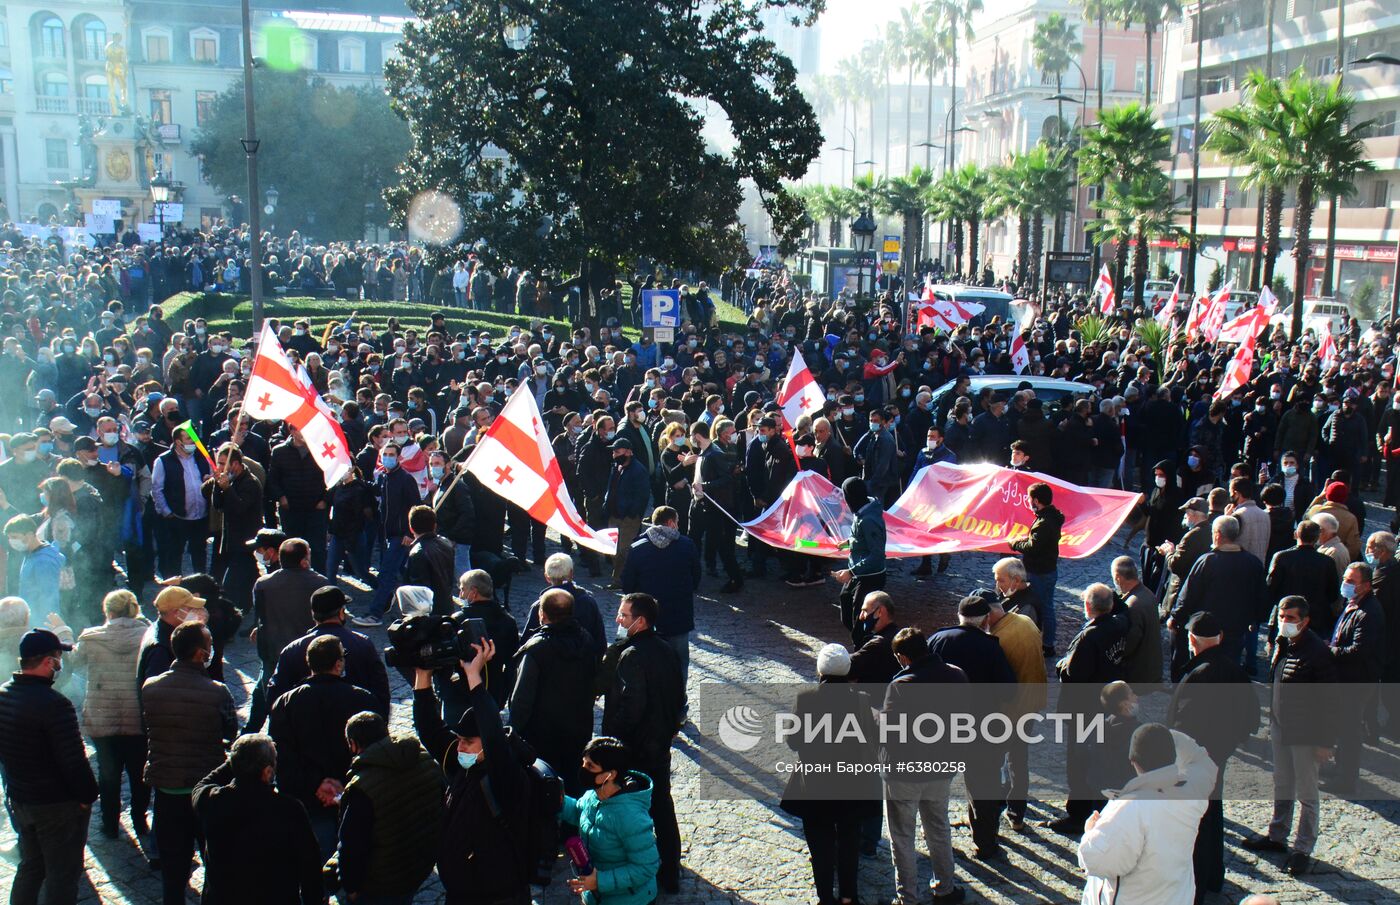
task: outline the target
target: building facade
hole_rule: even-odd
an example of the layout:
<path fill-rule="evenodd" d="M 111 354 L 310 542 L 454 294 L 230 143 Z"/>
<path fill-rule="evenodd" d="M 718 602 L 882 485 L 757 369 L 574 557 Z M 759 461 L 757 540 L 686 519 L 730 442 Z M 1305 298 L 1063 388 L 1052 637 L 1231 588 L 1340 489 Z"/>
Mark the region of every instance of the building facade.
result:
<path fill-rule="evenodd" d="M 1374 121 L 1365 133 L 1366 152 L 1377 171 L 1359 179 L 1354 196 L 1341 200 L 1337 214 L 1335 292 L 1346 300 L 1389 298 L 1400 231 L 1400 141 L 1400 65 L 1352 65 L 1370 55 L 1400 56 L 1400 7 L 1392 0 L 1360 0 L 1345 3 L 1340 21 L 1335 0 L 1264 0 L 1255 4 L 1213 4 L 1189 10 L 1183 22 L 1168 30 L 1162 120 L 1173 132 L 1174 157 L 1169 167 L 1179 196 L 1190 198 L 1196 99 L 1199 89 L 1203 135 L 1213 112 L 1239 103 L 1245 77 L 1271 60 L 1273 76 L 1282 77 L 1300 68 L 1315 78 L 1336 75 L 1338 26 L 1342 22 L 1345 56 L 1342 86 L 1356 97 L 1356 121 Z M 1197 264 L 1198 284 L 1218 265 L 1240 285 L 1248 285 L 1255 251 L 1259 193 L 1242 185 L 1246 171 L 1203 149 L 1200 156 L 1197 235 L 1202 239 Z M 1307 294 L 1320 292 L 1330 212 L 1325 198 L 1315 212 L 1311 230 L 1313 252 Z M 1294 194 L 1289 190 L 1284 199 L 1279 273 L 1291 284 L 1292 264 L 1285 261 L 1293 242 Z M 1270 2 L 1274 3 L 1272 36 L 1268 27 Z"/>
<path fill-rule="evenodd" d="M 125 111 L 143 132 L 142 153 L 130 163 L 141 186 L 158 172 L 173 182 L 173 200 L 183 203 L 183 223 L 194 227 L 225 215 L 228 200 L 204 180 L 199 162 L 188 149 L 217 96 L 239 82 L 242 75 L 241 11 L 237 0 L 129 0 L 75 0 L 71 2 L 11 3 L 0 9 L 0 182 L 7 219 L 48 221 L 74 200 L 73 186 L 91 178 L 98 163 L 86 150 L 92 130 L 100 131 Z M 382 84 L 384 62 L 394 55 L 408 10 L 393 0 L 351 0 L 298 12 L 260 0 L 253 4 L 253 55 L 267 65 L 303 69 L 336 86 Z M 124 198 L 129 216 L 150 216 L 150 199 Z M 125 90 L 114 94 L 113 77 Z"/>

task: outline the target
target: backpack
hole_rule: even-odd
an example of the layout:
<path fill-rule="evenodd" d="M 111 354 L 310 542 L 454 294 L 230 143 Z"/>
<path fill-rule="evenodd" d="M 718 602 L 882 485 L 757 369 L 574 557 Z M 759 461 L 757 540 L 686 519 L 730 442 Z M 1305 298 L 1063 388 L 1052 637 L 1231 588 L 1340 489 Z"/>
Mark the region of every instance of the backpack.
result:
<path fill-rule="evenodd" d="M 559 849 L 559 829 L 564 800 L 564 791 L 562 780 L 546 762 L 538 758 L 524 768 L 527 780 L 527 800 L 523 809 L 524 839 L 516 839 L 518 851 L 522 851 L 529 883 L 538 886 L 548 886 Z M 492 792 L 488 776 L 482 783 L 482 790 L 492 815 L 503 823 L 508 833 L 517 823 L 506 819 Z"/>

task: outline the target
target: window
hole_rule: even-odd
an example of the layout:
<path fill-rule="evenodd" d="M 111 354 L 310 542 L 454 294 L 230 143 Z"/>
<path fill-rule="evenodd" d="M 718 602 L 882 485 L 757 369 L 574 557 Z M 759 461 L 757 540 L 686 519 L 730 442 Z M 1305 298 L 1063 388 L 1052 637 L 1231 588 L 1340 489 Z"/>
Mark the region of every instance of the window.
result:
<path fill-rule="evenodd" d="M 105 101 L 108 97 L 108 88 L 104 75 L 91 74 L 84 77 L 82 85 L 82 97 L 90 100 Z"/>
<path fill-rule="evenodd" d="M 1369 137 L 1390 137 L 1396 134 L 1397 111 L 1392 110 L 1377 113 L 1373 118 L 1374 121 L 1368 132 Z"/>
<path fill-rule="evenodd" d="M 292 35 L 289 45 L 289 54 L 292 63 L 302 69 L 314 70 L 318 68 L 317 63 L 317 42 L 314 37 L 302 34 Z"/>
<path fill-rule="evenodd" d="M 82 43 L 83 59 L 95 61 L 104 59 L 107 36 L 105 24 L 98 20 L 90 19 L 82 25 Z"/>
<path fill-rule="evenodd" d="M 190 32 L 190 54 L 193 62 L 210 64 L 219 62 L 219 35 L 211 29 L 201 28 Z"/>
<path fill-rule="evenodd" d="M 69 83 L 66 75 L 59 72 L 49 72 L 44 74 L 41 83 L 41 92 L 44 97 L 67 97 L 69 92 Z"/>
<path fill-rule="evenodd" d="M 1140 94 L 1144 92 L 1146 83 L 1146 73 L 1145 62 L 1138 62 L 1135 67 L 1133 92 Z"/>
<path fill-rule="evenodd" d="M 3 17 L 0 17 L 0 47 L 4 47 L 8 46 L 8 24 Z"/>
<path fill-rule="evenodd" d="M 211 91 L 195 91 L 196 126 L 204 126 L 212 116 L 214 103 L 217 97 L 217 92 Z"/>
<path fill-rule="evenodd" d="M 40 43 L 39 52 L 42 57 L 60 59 L 65 57 L 64 30 L 62 22 L 56 17 L 49 17 L 41 22 L 39 35 Z"/>
<path fill-rule="evenodd" d="M 396 40 L 384 42 L 381 48 L 382 61 L 386 63 L 392 60 L 397 60 L 401 58 L 401 54 Z"/>
<path fill-rule="evenodd" d="M 1106 91 L 1112 91 L 1116 90 L 1116 59 L 1106 58 L 1103 61 L 1103 86 Z"/>
<path fill-rule="evenodd" d="M 338 44 L 339 56 L 339 71 L 350 73 L 361 73 L 365 71 L 365 42 L 357 38 L 341 38 Z"/>
<path fill-rule="evenodd" d="M 1199 208 L 1208 208 L 1214 206 L 1214 199 L 1215 193 L 1214 186 L 1207 182 L 1202 181 L 1199 185 L 1199 196 L 1197 202 Z"/>
<path fill-rule="evenodd" d="M 171 36 L 168 30 L 150 30 L 143 33 L 144 55 L 145 61 L 149 63 L 158 63 L 171 62 Z"/>
<path fill-rule="evenodd" d="M 1388 180 L 1380 179 L 1373 182 L 1370 201 L 1370 206 L 1374 208 L 1385 208 L 1389 207 L 1390 197 L 1390 184 Z"/>
<path fill-rule="evenodd" d="M 68 145 L 66 139 L 46 138 L 45 143 L 46 165 L 51 170 L 65 170 L 69 168 Z"/>
<path fill-rule="evenodd" d="M 1057 74 L 1051 71 L 1041 70 L 1040 85 L 1043 87 L 1053 87 L 1056 83 Z"/>
<path fill-rule="evenodd" d="M 172 122 L 172 98 L 170 89 L 150 89 L 150 117 L 154 124 L 167 124 Z"/>
<path fill-rule="evenodd" d="M 8 95 L 13 94 L 13 72 L 8 68 L 0 68 L 0 95 Z"/>
<path fill-rule="evenodd" d="M 161 173 L 170 179 L 174 179 L 173 166 L 173 159 L 170 153 L 161 151 L 157 151 L 152 153 L 153 172 Z"/>
<path fill-rule="evenodd" d="M 1336 59 L 1335 55 L 1325 55 L 1314 60 L 1314 76 L 1320 78 L 1336 73 Z"/>

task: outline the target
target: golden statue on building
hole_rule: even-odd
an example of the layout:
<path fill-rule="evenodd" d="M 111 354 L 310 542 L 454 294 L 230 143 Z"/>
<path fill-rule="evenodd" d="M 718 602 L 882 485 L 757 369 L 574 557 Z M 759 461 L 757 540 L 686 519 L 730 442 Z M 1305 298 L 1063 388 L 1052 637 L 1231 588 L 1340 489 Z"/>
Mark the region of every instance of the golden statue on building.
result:
<path fill-rule="evenodd" d="M 117 114 L 129 107 L 128 88 L 128 59 L 121 33 L 115 33 L 105 47 L 105 71 L 112 113 Z"/>

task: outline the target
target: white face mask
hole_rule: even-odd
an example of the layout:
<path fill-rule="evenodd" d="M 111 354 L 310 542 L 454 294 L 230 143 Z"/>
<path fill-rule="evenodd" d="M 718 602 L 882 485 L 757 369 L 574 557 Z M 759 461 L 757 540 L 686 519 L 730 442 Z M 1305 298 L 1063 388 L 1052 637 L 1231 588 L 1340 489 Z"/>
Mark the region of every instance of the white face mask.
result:
<path fill-rule="evenodd" d="M 1281 622 L 1278 625 L 1278 633 L 1280 637 L 1287 639 L 1293 639 L 1301 633 L 1302 627 L 1299 623 Z"/>
<path fill-rule="evenodd" d="M 18 552 L 26 552 L 28 548 L 26 543 L 21 538 L 15 537 L 11 537 L 9 540 L 9 544 L 12 549 Z"/>
<path fill-rule="evenodd" d="M 618 624 L 616 630 L 616 639 L 619 641 L 625 640 L 630 637 L 630 632 L 628 627 Z"/>
<path fill-rule="evenodd" d="M 1155 476 L 1155 482 L 1156 486 L 1160 488 L 1164 488 L 1167 484 L 1167 479 L 1163 476 Z"/>

